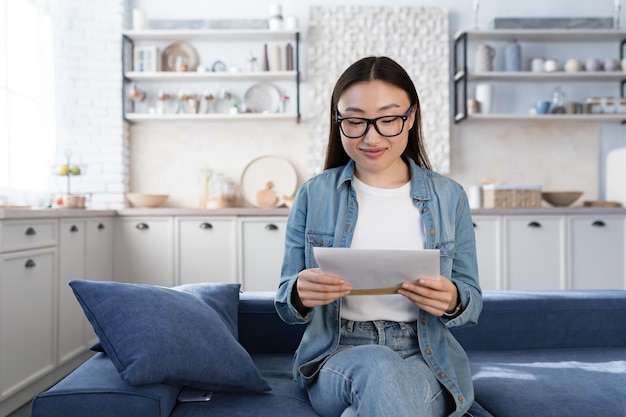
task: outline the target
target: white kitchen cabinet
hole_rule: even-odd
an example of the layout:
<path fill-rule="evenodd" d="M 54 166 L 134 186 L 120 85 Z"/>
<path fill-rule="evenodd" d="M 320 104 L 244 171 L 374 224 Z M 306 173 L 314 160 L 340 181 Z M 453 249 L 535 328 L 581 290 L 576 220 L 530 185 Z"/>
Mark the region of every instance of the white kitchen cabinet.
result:
<path fill-rule="evenodd" d="M 176 228 L 176 284 L 182 284 L 209 282 L 237 282 L 237 222 L 235 217 L 219 216 L 211 217 L 179 217 L 175 218 Z"/>
<path fill-rule="evenodd" d="M 568 223 L 569 234 L 568 239 L 568 250 L 570 270 L 569 278 L 571 287 L 575 289 L 626 289 L 625 259 L 626 255 L 625 244 L 625 230 L 626 224 L 624 216 L 612 216 L 608 215 L 594 216 L 568 216 Z"/>
<path fill-rule="evenodd" d="M 113 265 L 114 223 L 113 217 L 108 217 L 104 218 L 87 218 L 87 229 L 85 263 L 86 278 L 90 280 L 101 281 L 114 281 Z M 98 339 L 89 321 L 85 318 L 83 321 L 84 331 L 85 345 L 89 347 Z"/>
<path fill-rule="evenodd" d="M 502 256 L 501 251 L 502 244 L 501 237 L 501 218 L 498 216 L 473 216 L 474 229 L 476 240 L 476 246 L 479 274 L 480 285 L 483 290 L 491 290 L 502 289 L 501 270 L 501 260 Z"/>
<path fill-rule="evenodd" d="M 125 282 L 150 284 L 170 287 L 174 285 L 174 235 L 173 218 L 164 216 L 150 217 L 130 216 L 117 218 L 115 222 L 114 242 L 114 273 L 116 281 Z"/>
<path fill-rule="evenodd" d="M 284 249 L 286 225 L 287 221 L 285 217 L 244 217 L 239 219 L 240 279 L 243 291 L 276 291 L 279 283 Z"/>
<path fill-rule="evenodd" d="M 115 277 L 113 271 L 113 257 L 114 221 L 112 216 L 105 218 L 88 218 L 87 223 L 87 237 L 86 241 L 87 245 L 86 256 L 86 275 L 90 280 L 105 281 L 114 281 Z"/>
<path fill-rule="evenodd" d="M 551 290 L 566 289 L 565 274 L 565 216 L 503 216 L 503 240 L 504 244 L 503 265 L 505 288 L 512 290 Z"/>
<path fill-rule="evenodd" d="M 56 358 L 55 340 L 56 326 L 56 247 L 0 255 L 0 401 L 20 390 L 55 368 Z"/>
<path fill-rule="evenodd" d="M 58 350 L 59 362 L 64 363 L 88 349 L 96 339 L 93 329 L 84 314 L 69 285 L 72 280 L 80 279 L 95 280 L 113 280 L 113 218 L 93 218 L 81 217 L 60 220 L 59 235 L 60 240 L 59 249 L 59 329 Z"/>
<path fill-rule="evenodd" d="M 85 350 L 85 316 L 69 285 L 70 281 L 78 279 L 87 279 L 85 262 L 87 238 L 87 220 L 83 218 L 75 218 L 71 219 L 61 219 L 59 227 L 59 255 L 59 310 L 58 314 L 59 320 L 58 354 L 60 363 L 64 363 Z"/>
<path fill-rule="evenodd" d="M 57 259 L 57 220 L 7 220 L 0 222 L 0 393 L 0 402 L 4 401 L 54 369 L 56 362 L 56 332 L 57 328 L 56 311 Z"/>

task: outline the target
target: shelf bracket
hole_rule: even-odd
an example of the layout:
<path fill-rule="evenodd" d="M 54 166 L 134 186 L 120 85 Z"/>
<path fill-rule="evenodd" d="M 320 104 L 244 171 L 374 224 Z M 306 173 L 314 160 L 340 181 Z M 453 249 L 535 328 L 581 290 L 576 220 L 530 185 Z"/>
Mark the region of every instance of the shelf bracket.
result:
<path fill-rule="evenodd" d="M 454 40 L 453 75 L 454 82 L 453 86 L 454 106 L 454 123 L 458 123 L 466 119 L 468 114 L 467 107 L 467 74 L 468 70 L 467 55 L 468 35 L 466 31 Z M 461 50 L 463 55 L 462 66 L 459 68 L 459 43 L 462 47 Z M 459 97 L 459 84 L 461 84 L 461 100 Z M 459 107 L 462 107 L 462 113 L 459 112 Z M 458 78 L 457 74 L 461 74 Z"/>

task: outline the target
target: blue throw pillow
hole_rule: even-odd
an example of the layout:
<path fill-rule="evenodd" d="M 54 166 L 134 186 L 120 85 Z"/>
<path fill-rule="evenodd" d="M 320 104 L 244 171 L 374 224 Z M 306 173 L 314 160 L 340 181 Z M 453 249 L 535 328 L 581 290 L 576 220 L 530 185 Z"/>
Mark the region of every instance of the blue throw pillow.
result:
<path fill-rule="evenodd" d="M 238 339 L 238 307 L 240 284 L 226 283 L 200 283 L 196 284 L 186 284 L 172 288 L 174 289 L 189 293 L 195 296 L 203 301 L 213 308 L 219 315 L 235 338 Z M 98 352 L 105 352 L 101 343 L 98 339 L 89 349 Z"/>
<path fill-rule="evenodd" d="M 162 383 L 188 386 L 209 391 L 268 391 L 270 387 L 260 374 L 249 355 L 236 339 L 236 316 L 230 314 L 238 308 L 238 284 L 222 284 L 209 289 L 211 284 L 189 286 L 180 290 L 149 285 L 75 280 L 70 285 L 103 347 L 123 379 L 132 385 Z M 211 298 L 216 300 L 215 308 L 203 301 Z"/>

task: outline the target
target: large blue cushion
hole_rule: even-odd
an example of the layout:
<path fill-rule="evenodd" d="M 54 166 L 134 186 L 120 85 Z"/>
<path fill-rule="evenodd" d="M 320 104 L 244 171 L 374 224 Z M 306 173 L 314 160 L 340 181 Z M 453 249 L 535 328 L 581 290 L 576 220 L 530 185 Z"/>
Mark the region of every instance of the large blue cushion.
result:
<path fill-rule="evenodd" d="M 489 412 L 495 416 L 522 417 L 534 416 L 543 417 L 612 417 L 626 415 L 626 348 L 568 348 L 563 349 L 496 350 L 469 351 L 474 383 L 476 400 Z M 596 323 L 599 327 L 605 323 Z M 617 316 L 613 320 L 621 320 Z"/>
<path fill-rule="evenodd" d="M 104 353 L 98 353 L 78 368 L 74 372 L 50 389 L 36 396 L 32 404 L 32 417 L 168 417 L 176 404 L 176 399 L 180 390 L 179 386 L 160 384 L 133 386 L 123 381 L 112 363 Z"/>
<path fill-rule="evenodd" d="M 227 325 L 215 309 L 194 295 L 173 289 L 148 285 L 77 280 L 69 283 L 108 355 L 123 379 L 132 385 L 163 383 L 188 386 L 211 391 L 264 391 L 270 389 L 247 353 L 232 334 L 232 323 Z M 214 291 L 214 295 L 231 295 L 222 302 L 236 307 L 238 303 L 238 284 L 230 284 L 236 291 Z M 197 289 L 207 296 L 208 292 L 199 287 Z"/>

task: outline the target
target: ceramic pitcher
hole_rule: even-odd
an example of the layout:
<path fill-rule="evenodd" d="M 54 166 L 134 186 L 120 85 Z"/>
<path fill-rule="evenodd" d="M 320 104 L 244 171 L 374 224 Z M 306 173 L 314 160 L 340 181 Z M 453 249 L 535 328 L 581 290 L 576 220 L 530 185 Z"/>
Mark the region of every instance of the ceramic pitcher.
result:
<path fill-rule="evenodd" d="M 494 48 L 484 43 L 480 43 L 477 47 L 475 55 L 475 72 L 484 72 L 493 71 L 493 64 L 496 53 Z"/>

